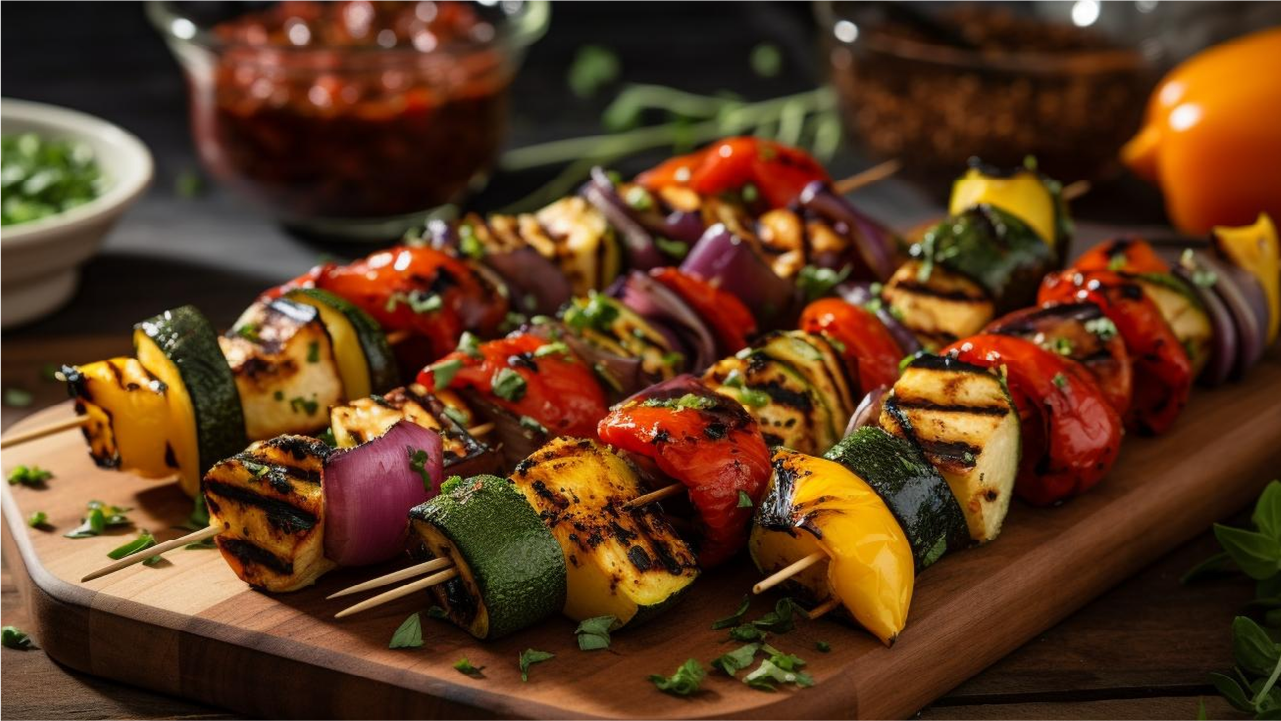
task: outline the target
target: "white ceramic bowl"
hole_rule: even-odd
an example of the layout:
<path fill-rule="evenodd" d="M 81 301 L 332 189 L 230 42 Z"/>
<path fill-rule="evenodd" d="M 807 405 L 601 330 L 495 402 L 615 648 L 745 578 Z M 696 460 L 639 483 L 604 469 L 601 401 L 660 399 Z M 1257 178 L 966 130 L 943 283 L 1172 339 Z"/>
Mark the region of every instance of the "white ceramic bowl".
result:
<path fill-rule="evenodd" d="M 3 98 L 0 103 L 0 131 L 5 135 L 34 132 L 46 139 L 64 139 L 82 142 L 91 148 L 108 185 L 104 194 L 87 203 L 39 220 L 0 227 L 0 326 L 8 328 L 30 321 L 52 312 L 72 297 L 79 280 L 79 266 L 96 252 L 102 239 L 126 208 L 139 198 L 153 177 L 153 162 L 150 152 L 138 138 L 114 125 L 90 115 L 45 104 Z"/>

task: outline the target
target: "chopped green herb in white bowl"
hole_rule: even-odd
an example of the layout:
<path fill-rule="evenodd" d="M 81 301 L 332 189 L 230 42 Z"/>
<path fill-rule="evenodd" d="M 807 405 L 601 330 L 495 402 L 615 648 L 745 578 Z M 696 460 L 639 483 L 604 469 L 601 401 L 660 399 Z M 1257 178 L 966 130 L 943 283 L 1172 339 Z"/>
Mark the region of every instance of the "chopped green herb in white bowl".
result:
<path fill-rule="evenodd" d="M 58 308 L 74 294 L 79 278 L 79 266 L 96 252 L 102 239 L 124 210 L 142 195 L 153 175 L 153 161 L 143 142 L 118 127 L 87 114 L 37 103 L 5 99 L 0 100 L 0 132 L 4 155 L 0 178 L 0 283 L 0 325 L 7 328 L 34 320 Z"/>

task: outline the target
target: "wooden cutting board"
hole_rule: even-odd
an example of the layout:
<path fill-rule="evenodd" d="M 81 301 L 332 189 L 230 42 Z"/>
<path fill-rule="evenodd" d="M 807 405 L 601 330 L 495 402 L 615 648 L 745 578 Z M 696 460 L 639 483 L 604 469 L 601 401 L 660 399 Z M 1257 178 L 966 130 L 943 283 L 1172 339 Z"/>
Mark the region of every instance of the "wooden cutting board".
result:
<path fill-rule="evenodd" d="M 1248 503 L 1268 480 L 1281 475 L 1281 352 L 1273 351 L 1243 384 L 1198 391 L 1174 430 L 1162 439 L 1128 438 L 1112 476 L 1091 492 L 1058 508 L 1036 509 L 1015 503 L 1000 539 L 984 547 L 950 555 L 919 577 L 907 628 L 893 648 L 884 648 L 864 632 L 830 619 L 806 622 L 770 643 L 808 660 L 815 688 L 765 693 L 713 672 L 698 695 L 684 700 L 659 693 L 646 678 L 652 673 L 671 674 L 687 657 L 707 661 L 737 646 L 709 624 L 732 611 L 757 576 L 746 559 L 703 577 L 678 606 L 648 625 L 615 634 L 611 650 L 579 652 L 570 621 L 559 618 L 497 642 L 481 643 L 445 623 L 424 618 L 424 648 L 388 650 L 391 632 L 426 600 L 415 596 L 340 622 L 331 617 L 353 598 L 325 601 L 326 594 L 405 564 L 335 572 L 310 589 L 277 597 L 254 592 L 239 582 L 213 550 L 180 550 L 156 567 L 137 566 L 85 585 L 76 579 L 107 562 L 106 552 L 135 535 L 132 529 L 104 537 L 70 541 L 61 535 L 77 525 L 89 499 L 135 508 L 129 516 L 163 540 L 182 534 L 170 528 L 184 519 L 191 505 L 174 484 L 100 470 L 89 461 L 78 433 L 68 432 L 10 449 L 3 454 L 3 470 L 34 462 L 56 473 L 45 489 L 3 487 L 4 550 L 32 605 L 37 628 L 29 629 L 47 654 L 71 668 L 257 715 L 272 717 L 795 717 L 907 717 L 1158 556 Z M 519 679 L 517 656 L 526 647 L 554 652 L 556 659 L 533 667 L 528 684 Z M 15 432 L 70 415 L 68 404 L 45 411 L 9 430 Z M 451 667 L 461 656 L 486 669 L 483 679 L 466 678 Z M 23 520 L 36 509 L 46 511 L 54 530 L 30 530 Z M 749 619 L 767 612 L 775 599 L 755 599 Z M 820 639 L 832 645 L 830 654 L 815 650 Z"/>

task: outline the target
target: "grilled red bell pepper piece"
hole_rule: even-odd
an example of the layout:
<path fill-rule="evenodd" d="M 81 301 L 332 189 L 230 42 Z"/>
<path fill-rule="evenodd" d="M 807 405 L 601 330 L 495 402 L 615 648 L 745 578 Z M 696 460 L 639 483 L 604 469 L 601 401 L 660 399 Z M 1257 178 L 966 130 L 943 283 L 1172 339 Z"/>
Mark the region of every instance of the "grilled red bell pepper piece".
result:
<path fill-rule="evenodd" d="M 1169 429 L 1186 403 L 1194 380 L 1192 366 L 1187 354 L 1153 302 L 1145 296 L 1140 286 L 1116 272 L 1068 270 L 1046 276 L 1038 293 L 1039 303 L 1067 303 L 1085 300 L 1097 304 L 1116 327 L 1124 342 L 1133 365 L 1133 389 L 1130 407 L 1126 415 L 1126 427 L 1147 434 L 1159 434 Z"/>
<path fill-rule="evenodd" d="M 823 298 L 810 303 L 801 314 L 800 329 L 812 333 L 821 334 L 837 341 L 843 357 L 856 369 L 861 391 L 865 394 L 880 386 L 892 386 L 899 378 L 899 365 L 906 354 L 874 312 L 837 298 Z"/>
<path fill-rule="evenodd" d="M 941 352 L 972 364 L 1004 370 L 1013 401 L 1018 409 L 1023 426 L 1023 456 L 1015 491 L 1024 500 L 1037 505 L 1048 505 L 1082 493 L 1097 484 L 1113 465 L 1119 451 L 1122 433 L 1122 421 L 1083 366 L 1021 338 L 1003 335 L 981 334 L 953 344 Z"/>
<path fill-rule="evenodd" d="M 748 346 L 748 338 L 757 332 L 757 324 L 751 312 L 738 297 L 713 285 L 705 280 L 671 267 L 650 270 L 652 276 L 679 296 L 706 322 L 716 336 L 720 345 L 719 355 L 731 355 Z"/>
<path fill-rule="evenodd" d="M 1103 270 L 1137 274 L 1142 273 L 1168 273 L 1170 269 L 1169 265 L 1157 255 L 1152 246 L 1143 239 L 1127 237 L 1111 240 L 1095 246 L 1082 255 L 1072 264 L 1072 268 L 1078 270 Z"/>
<path fill-rule="evenodd" d="M 597 423 L 608 413 L 608 405 L 603 391 L 589 366 L 575 357 L 563 343 L 550 342 L 527 333 L 478 344 L 477 348 L 456 351 L 423 369 L 416 380 L 430 391 L 443 387 L 459 389 L 469 388 L 484 394 L 489 401 L 517 415 L 533 419 L 554 435 L 595 438 Z"/>
<path fill-rule="evenodd" d="M 317 266 L 301 276 L 264 293 L 264 298 L 275 298 L 293 288 L 315 287 L 330 291 L 365 310 L 387 331 L 405 330 L 429 339 L 433 358 L 437 358 L 454 349 L 463 329 L 492 336 L 506 317 L 509 305 L 503 295 L 485 286 L 477 272 L 462 261 L 438 250 L 426 247 L 398 246 L 377 252 L 345 266 L 329 263 Z"/>
<path fill-rule="evenodd" d="M 733 137 L 722 140 L 696 152 L 670 159 L 637 177 L 637 182 L 651 189 L 672 185 L 685 186 L 703 195 L 716 195 L 753 185 L 770 208 L 784 208 L 797 199 L 806 185 L 815 180 L 830 181 L 830 177 L 821 164 L 803 150 L 771 140 L 753 137 Z"/>
<path fill-rule="evenodd" d="M 601 441 L 654 461 L 661 471 L 686 486 L 690 500 L 699 515 L 699 565 L 708 569 L 734 556 L 746 543 L 755 506 L 764 498 L 771 472 L 770 454 L 755 421 L 739 402 L 710 390 L 693 376 L 682 375 L 655 386 L 617 406 L 598 426 Z"/>

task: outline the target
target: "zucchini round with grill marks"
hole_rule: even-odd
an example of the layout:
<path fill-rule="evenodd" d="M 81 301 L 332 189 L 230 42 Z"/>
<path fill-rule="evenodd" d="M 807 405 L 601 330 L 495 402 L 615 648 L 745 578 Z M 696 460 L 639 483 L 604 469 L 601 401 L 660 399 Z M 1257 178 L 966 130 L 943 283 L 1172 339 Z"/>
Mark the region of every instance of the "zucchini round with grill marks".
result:
<path fill-rule="evenodd" d="M 1156 306 L 1187 354 L 1192 365 L 1194 377 L 1198 376 L 1209 360 L 1214 339 L 1214 332 L 1209 315 L 1195 289 L 1180 277 L 1172 273 L 1142 273 L 1133 277 L 1143 292 Z"/>
<path fill-rule="evenodd" d="M 568 589 L 563 612 L 577 621 L 612 614 L 620 626 L 645 620 L 671 605 L 692 583 L 698 574 L 694 553 L 670 526 L 658 502 L 628 510 L 623 505 L 645 492 L 632 465 L 608 448 L 592 440 L 557 438 L 517 465 L 510 479 L 538 513 L 563 550 L 568 576 Z"/>
<path fill-rule="evenodd" d="M 808 453 L 821 453 L 838 441 L 854 408 L 850 382 L 842 358 L 824 337 L 801 331 L 769 333 L 735 356 L 720 360 L 706 371 L 704 379 L 711 389 L 738 400 L 757 421 L 768 445 L 785 447 Z"/>
<path fill-rule="evenodd" d="M 493 476 L 478 476 L 460 482 L 433 499 L 409 511 L 412 536 L 411 554 L 419 558 L 451 558 L 459 576 L 431 588 L 431 594 L 450 620 L 479 639 L 497 638 L 531 625 L 561 610 L 566 600 L 567 582 L 565 559 L 559 544 L 524 498 L 506 479 Z"/>
<path fill-rule="evenodd" d="M 1020 417 L 1002 380 L 985 369 L 951 358 L 923 355 L 908 366 L 884 402 L 879 426 L 916 444 L 949 485 L 964 514 L 972 540 L 982 543 L 998 536 L 1020 468 L 1022 447 Z"/>
<path fill-rule="evenodd" d="M 357 306 L 325 290 L 307 288 L 293 290 L 285 296 L 288 300 L 316 307 L 330 337 L 347 399 L 363 398 L 375 393 L 381 393 L 394 387 L 399 381 L 396 359 L 383 331 L 376 321 Z"/>
<path fill-rule="evenodd" d="M 969 535 L 963 512 L 947 483 L 929 463 L 918 447 L 910 441 L 891 435 L 879 427 L 864 427 L 854 431 L 826 453 L 825 458 L 839 463 L 854 473 L 877 492 L 901 526 L 911 545 L 917 572 L 935 562 L 947 551 L 968 545 Z"/>
<path fill-rule="evenodd" d="M 219 461 L 241 451 L 248 444 L 245 421 L 235 380 L 219 346 L 218 337 L 209 321 L 193 306 L 182 306 L 138 323 L 134 332 L 136 355 L 143 367 L 165 385 L 171 444 L 182 490 L 193 497 L 198 493 L 203 472 Z"/>

